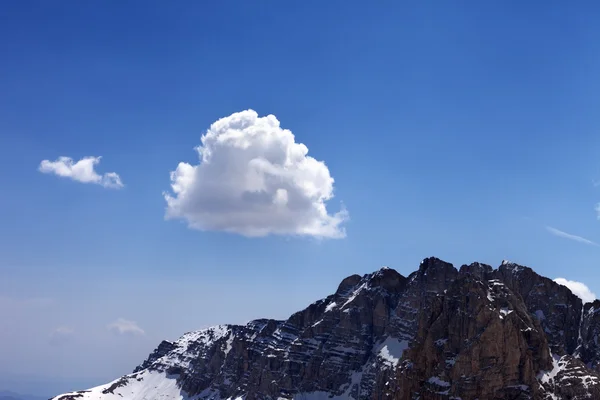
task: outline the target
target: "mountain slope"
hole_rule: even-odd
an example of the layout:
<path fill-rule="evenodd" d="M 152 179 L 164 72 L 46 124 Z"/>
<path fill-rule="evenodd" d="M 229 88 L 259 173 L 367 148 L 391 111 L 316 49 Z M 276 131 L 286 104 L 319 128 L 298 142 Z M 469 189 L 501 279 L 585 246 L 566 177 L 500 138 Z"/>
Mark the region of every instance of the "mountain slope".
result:
<path fill-rule="evenodd" d="M 456 269 L 451 264 L 429 257 L 408 278 L 387 267 L 366 276 L 353 275 L 343 280 L 335 293 L 282 321 L 263 319 L 243 325 L 224 325 L 186 334 L 174 342 L 165 341 L 131 374 L 98 388 L 56 396 L 54 400 L 131 399 L 308 399 L 414 399 L 427 400 L 450 399 L 600 399 L 600 351 L 597 340 L 600 327 L 600 301 L 585 305 L 565 287 L 538 275 L 529 268 L 505 262 L 496 270 L 487 265 L 476 263 Z"/>

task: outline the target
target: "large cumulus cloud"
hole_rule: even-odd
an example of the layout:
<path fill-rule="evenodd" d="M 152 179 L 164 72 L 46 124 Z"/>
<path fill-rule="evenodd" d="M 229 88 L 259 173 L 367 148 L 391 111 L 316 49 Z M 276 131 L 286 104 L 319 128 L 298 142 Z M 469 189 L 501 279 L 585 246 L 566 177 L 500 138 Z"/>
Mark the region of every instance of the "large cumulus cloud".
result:
<path fill-rule="evenodd" d="M 246 110 L 215 121 L 201 138 L 201 145 L 196 148 L 200 159 L 196 166 L 181 161 L 176 170 L 171 173 L 171 192 L 164 195 L 167 203 L 166 218 L 184 219 L 192 229 L 232 232 L 251 237 L 274 234 L 281 235 L 301 235 L 326 238 L 340 238 L 346 236 L 343 224 L 348 218 L 348 212 L 343 208 L 333 215 L 327 211 L 326 202 L 334 197 L 334 181 L 325 163 L 308 156 L 308 149 L 304 144 L 295 142 L 295 138 L 291 131 L 280 127 L 280 123 L 274 115 L 260 117 L 254 110 Z"/>

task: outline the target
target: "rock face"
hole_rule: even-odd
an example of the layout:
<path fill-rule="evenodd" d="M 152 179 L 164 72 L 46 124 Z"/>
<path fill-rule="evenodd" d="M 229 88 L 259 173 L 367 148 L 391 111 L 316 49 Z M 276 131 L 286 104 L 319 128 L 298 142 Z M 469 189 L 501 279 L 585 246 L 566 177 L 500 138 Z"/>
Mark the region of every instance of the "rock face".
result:
<path fill-rule="evenodd" d="M 138 400 L 165 399 L 294 399 L 299 400 L 344 399 L 367 400 L 392 399 L 405 400 L 570 399 L 600 399 L 600 301 L 585 304 L 567 288 L 537 274 L 529 268 L 506 262 L 496 269 L 476 262 L 458 269 L 434 257 L 423 260 L 418 270 L 406 277 L 387 267 L 366 276 L 353 275 L 343 280 L 335 293 L 294 314 L 287 321 L 257 320 L 244 325 L 224 325 L 186 334 L 174 342 L 164 341 L 133 373 L 108 384 L 88 390 L 57 396 L 54 400 L 123 399 Z"/>

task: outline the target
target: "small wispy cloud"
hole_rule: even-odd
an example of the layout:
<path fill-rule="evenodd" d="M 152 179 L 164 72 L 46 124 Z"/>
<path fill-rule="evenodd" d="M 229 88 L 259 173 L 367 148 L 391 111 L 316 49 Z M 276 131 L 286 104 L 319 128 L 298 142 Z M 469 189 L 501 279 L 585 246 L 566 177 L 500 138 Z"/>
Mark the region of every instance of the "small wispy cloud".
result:
<path fill-rule="evenodd" d="M 596 203 L 595 210 L 597 214 L 597 219 L 599 219 L 600 221 L 600 203 L 598 203 L 597 205 Z"/>
<path fill-rule="evenodd" d="M 62 156 L 55 161 L 45 160 L 41 161 L 38 170 L 43 173 L 50 174 L 54 174 L 58 176 L 68 178 L 83 183 L 91 183 L 100 185 L 106 188 L 120 189 L 124 186 L 118 174 L 114 172 L 109 172 L 102 175 L 98 174 L 95 170 L 95 166 L 100 163 L 101 157 L 85 157 L 75 163 L 72 158 Z"/>
<path fill-rule="evenodd" d="M 571 291 L 574 294 L 583 300 L 585 303 L 594 301 L 596 299 L 596 295 L 582 282 L 568 280 L 564 278 L 557 278 L 553 280 L 559 284 L 568 287 Z"/>
<path fill-rule="evenodd" d="M 129 334 L 130 335 L 145 335 L 145 331 L 134 321 L 128 320 L 123 318 L 119 318 L 114 321 L 107 326 L 108 329 L 116 333 L 123 335 Z"/>
<path fill-rule="evenodd" d="M 69 342 L 73 340 L 75 333 L 73 329 L 66 326 L 62 326 L 57 328 L 51 333 L 50 338 L 50 344 L 55 345 L 62 345 Z"/>
<path fill-rule="evenodd" d="M 549 226 L 546 226 L 546 230 L 550 233 L 558 237 L 559 237 L 579 242 L 585 244 L 595 246 L 599 246 L 598 244 L 590 240 L 583 237 L 571 234 Z"/>

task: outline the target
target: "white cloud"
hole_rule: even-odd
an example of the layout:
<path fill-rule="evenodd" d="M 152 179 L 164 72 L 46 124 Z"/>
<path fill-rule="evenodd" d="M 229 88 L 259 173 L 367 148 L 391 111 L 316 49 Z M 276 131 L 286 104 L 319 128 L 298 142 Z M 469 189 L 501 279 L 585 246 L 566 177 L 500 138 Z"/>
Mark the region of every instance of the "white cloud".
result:
<path fill-rule="evenodd" d="M 57 328 L 51 333 L 50 338 L 50 344 L 55 345 L 61 345 L 70 342 L 74 337 L 75 332 L 71 327 L 62 326 Z"/>
<path fill-rule="evenodd" d="M 595 210 L 597 214 L 597 219 L 599 219 L 600 221 L 600 203 L 598 203 L 597 205 L 596 203 Z"/>
<path fill-rule="evenodd" d="M 274 115 L 259 117 L 254 110 L 246 110 L 221 119 L 213 123 L 201 139 L 201 145 L 196 148 L 201 162 L 195 166 L 181 161 L 176 170 L 170 173 L 172 193 L 164 193 L 167 204 L 166 219 L 177 218 L 185 220 L 193 229 L 224 231 L 254 237 L 270 235 L 301 235 L 325 238 L 345 238 L 345 230 L 342 225 L 348 218 L 348 212 L 343 208 L 337 213 L 329 214 L 326 208 L 326 202 L 333 198 L 334 181 L 325 163 L 307 155 L 308 149 L 303 143 L 296 143 L 292 131 L 280 128 L 280 123 Z"/>
<path fill-rule="evenodd" d="M 136 322 L 120 318 L 113 322 L 108 325 L 108 329 L 116 333 L 121 334 L 141 335 L 145 335 L 145 331 L 138 326 Z"/>
<path fill-rule="evenodd" d="M 598 246 L 598 244 L 588 239 L 575 235 L 570 234 L 552 227 L 548 226 L 546 228 L 547 231 L 556 236 L 576 241 L 582 243 L 595 246 Z"/>
<path fill-rule="evenodd" d="M 111 172 L 100 175 L 94 169 L 97 164 L 99 164 L 101 157 L 90 157 L 85 157 L 75 163 L 71 157 L 60 157 L 55 161 L 43 160 L 39 166 L 39 171 L 43 173 L 53 174 L 64 177 L 83 183 L 89 183 L 98 184 L 106 188 L 113 188 L 118 189 L 124 186 L 118 174 L 114 172 Z"/>
<path fill-rule="evenodd" d="M 585 303 L 594 301 L 596 299 L 596 295 L 582 282 L 568 280 L 563 278 L 557 278 L 553 280 L 561 285 L 568 287 L 574 294 L 582 299 Z"/>

